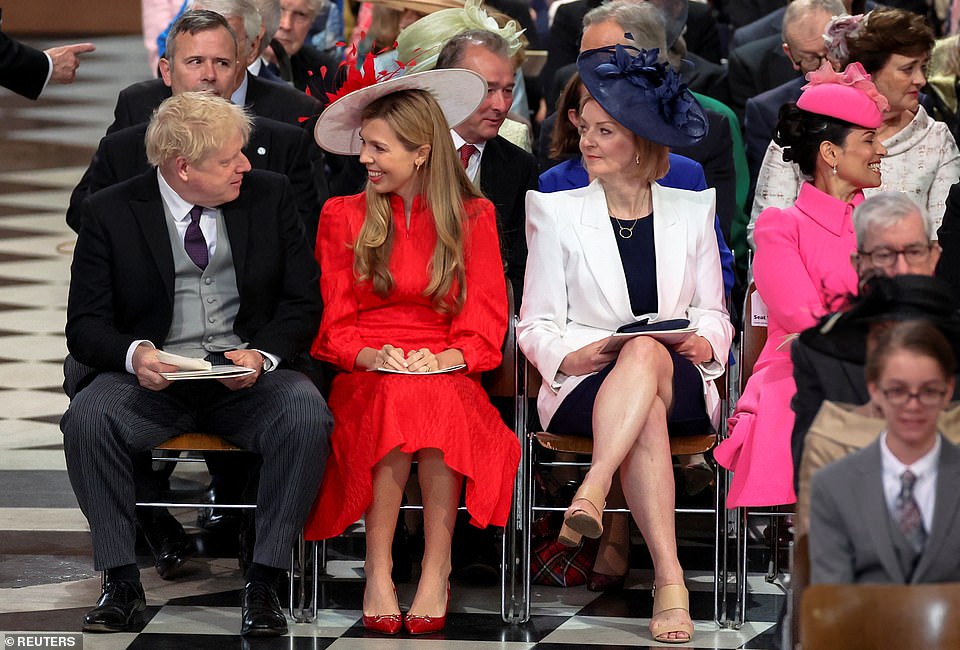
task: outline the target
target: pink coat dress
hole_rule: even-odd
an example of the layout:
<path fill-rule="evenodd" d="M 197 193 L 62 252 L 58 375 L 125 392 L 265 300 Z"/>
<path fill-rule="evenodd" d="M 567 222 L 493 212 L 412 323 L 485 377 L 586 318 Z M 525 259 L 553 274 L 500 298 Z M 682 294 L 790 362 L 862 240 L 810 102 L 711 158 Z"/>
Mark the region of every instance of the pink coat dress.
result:
<path fill-rule="evenodd" d="M 804 183 L 795 204 L 787 209 L 769 208 L 759 216 L 755 231 L 756 253 L 753 269 L 757 289 L 768 310 L 768 338 L 732 416 L 728 421 L 730 436 L 715 449 L 716 461 L 734 473 L 727 501 L 728 507 L 781 505 L 796 502 L 790 441 L 794 418 L 790 403 L 795 391 L 789 337 L 816 324 L 820 317 L 838 308 L 857 289 L 857 276 L 849 258 L 857 247 L 852 220 L 852 209 L 864 199 L 859 191 L 848 204 L 821 192 L 809 183 Z"/>

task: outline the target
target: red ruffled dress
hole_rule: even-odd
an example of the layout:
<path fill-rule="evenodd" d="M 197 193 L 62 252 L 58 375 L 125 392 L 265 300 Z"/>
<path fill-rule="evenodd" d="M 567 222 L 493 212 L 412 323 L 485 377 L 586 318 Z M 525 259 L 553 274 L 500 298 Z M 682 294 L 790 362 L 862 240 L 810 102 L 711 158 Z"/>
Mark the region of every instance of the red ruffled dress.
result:
<path fill-rule="evenodd" d="M 375 294 L 369 281 L 359 282 L 354 275 L 354 245 L 365 217 L 365 194 L 328 199 L 320 215 L 317 248 L 324 308 L 321 326 L 310 353 L 344 370 L 333 381 L 329 404 L 334 417 L 332 448 L 320 489 L 305 530 L 307 539 L 325 539 L 339 535 L 365 512 L 372 499 L 372 468 L 395 447 L 409 454 L 428 447 L 442 450 L 446 464 L 466 479 L 466 505 L 474 526 L 504 525 L 509 515 L 520 450 L 517 436 L 505 425 L 479 383 L 479 373 L 499 366 L 500 350 L 509 314 L 493 204 L 483 198 L 466 201 L 468 221 L 465 231 L 465 269 L 467 288 L 464 308 L 456 314 L 437 313 L 425 291 L 436 235 L 433 219 L 422 197 L 415 198 L 408 229 L 400 197 L 390 196 L 395 228 L 390 265 L 395 287 L 385 299 Z M 354 370 L 355 359 L 363 347 L 379 348 L 388 343 L 406 350 L 427 347 L 435 353 L 451 348 L 461 350 L 467 369 L 455 373 L 425 376 L 411 376 Z"/>

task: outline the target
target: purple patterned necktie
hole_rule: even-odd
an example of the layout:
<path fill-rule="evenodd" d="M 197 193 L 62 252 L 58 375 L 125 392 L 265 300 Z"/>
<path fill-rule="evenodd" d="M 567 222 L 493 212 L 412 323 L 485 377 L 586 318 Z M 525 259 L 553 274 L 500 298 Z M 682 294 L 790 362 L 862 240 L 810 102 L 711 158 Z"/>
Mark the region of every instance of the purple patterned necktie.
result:
<path fill-rule="evenodd" d="M 185 251 L 198 268 L 204 270 L 208 263 L 208 250 L 207 243 L 201 230 L 199 223 L 203 208 L 200 206 L 195 206 L 188 212 L 191 220 L 186 230 L 184 238 L 184 245 Z"/>
<path fill-rule="evenodd" d="M 916 477 L 910 470 L 906 470 L 901 476 L 901 490 L 896 499 L 895 512 L 896 521 L 902 533 L 917 553 L 922 552 L 927 536 L 924 526 L 921 513 L 913 494 L 914 485 L 916 481 Z"/>

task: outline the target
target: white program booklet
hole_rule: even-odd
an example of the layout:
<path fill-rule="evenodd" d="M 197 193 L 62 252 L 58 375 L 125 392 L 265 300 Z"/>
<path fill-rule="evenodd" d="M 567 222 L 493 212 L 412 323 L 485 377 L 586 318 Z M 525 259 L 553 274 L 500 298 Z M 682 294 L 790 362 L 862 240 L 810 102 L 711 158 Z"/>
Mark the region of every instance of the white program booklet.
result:
<path fill-rule="evenodd" d="M 210 370 L 212 366 L 210 362 L 200 358 L 194 358 L 178 355 L 161 350 L 159 350 L 157 356 L 158 360 L 166 364 L 172 365 L 176 366 L 179 370 L 188 371 L 193 371 Z"/>
<path fill-rule="evenodd" d="M 378 367 L 375 371 L 392 374 L 412 375 L 416 376 L 423 375 L 433 375 L 450 373 L 466 367 L 465 363 L 451 366 L 433 371 L 415 372 L 396 370 L 395 369 Z"/>

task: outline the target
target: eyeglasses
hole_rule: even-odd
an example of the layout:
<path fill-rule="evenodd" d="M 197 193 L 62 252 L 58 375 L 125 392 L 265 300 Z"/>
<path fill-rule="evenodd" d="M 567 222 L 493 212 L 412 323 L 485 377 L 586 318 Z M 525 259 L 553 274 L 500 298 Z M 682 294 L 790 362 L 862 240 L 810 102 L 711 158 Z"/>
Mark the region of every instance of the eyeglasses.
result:
<path fill-rule="evenodd" d="M 903 249 L 895 249 L 884 247 L 876 248 L 871 251 L 866 251 L 858 250 L 859 257 L 866 257 L 874 266 L 882 268 L 888 268 L 895 265 L 899 256 L 903 255 L 908 265 L 915 266 L 923 263 L 928 260 L 934 244 L 913 244 Z"/>
<path fill-rule="evenodd" d="M 819 69 L 826 57 L 826 55 L 805 54 L 795 59 L 790 58 L 796 66 L 802 70 L 807 72 Z"/>
<path fill-rule="evenodd" d="M 939 388 L 931 386 L 925 386 L 914 392 L 902 386 L 894 386 L 880 391 L 891 405 L 899 407 L 904 406 L 912 399 L 916 398 L 922 406 L 929 407 L 940 406 L 944 397 L 947 392 L 947 388 Z"/>

